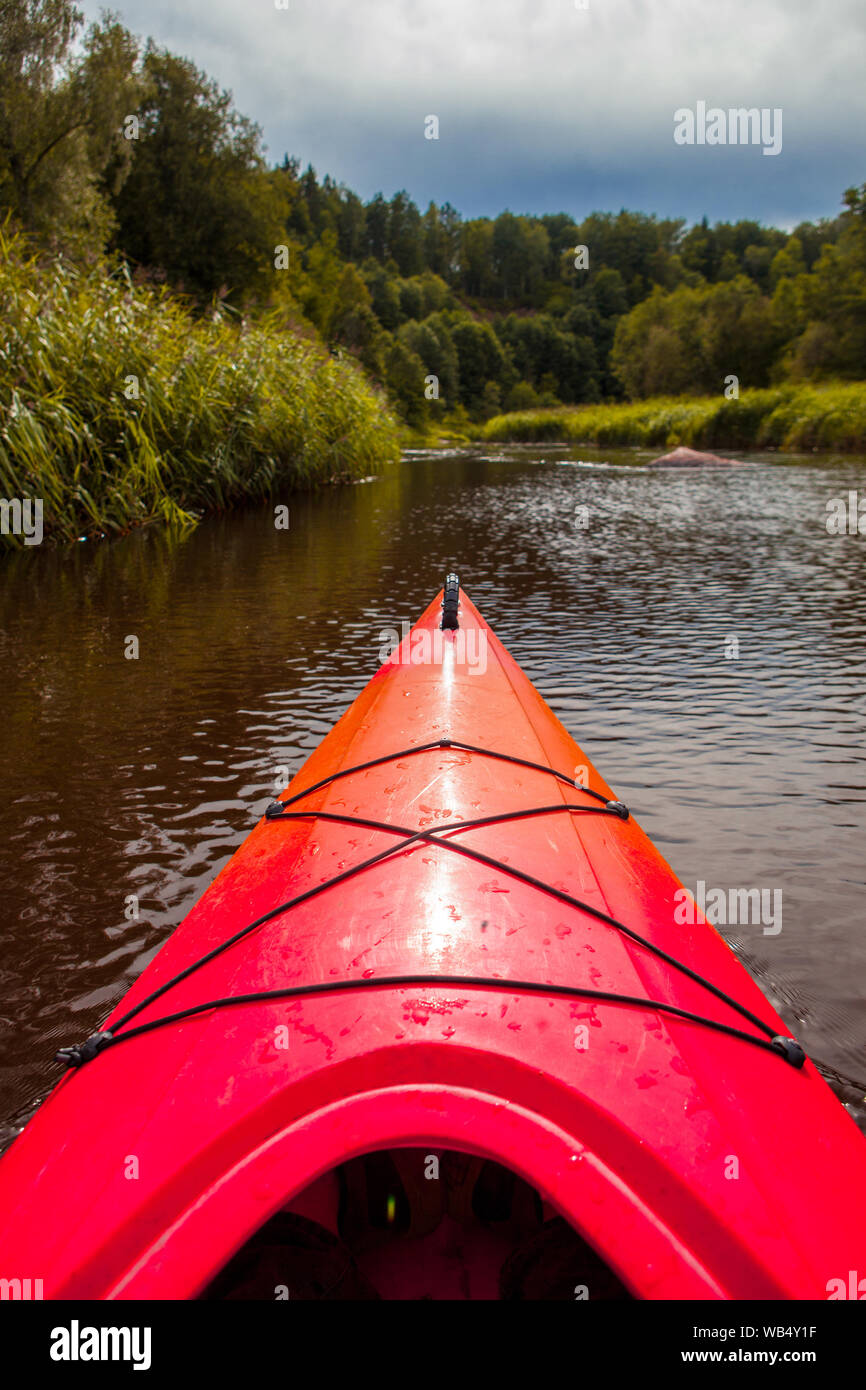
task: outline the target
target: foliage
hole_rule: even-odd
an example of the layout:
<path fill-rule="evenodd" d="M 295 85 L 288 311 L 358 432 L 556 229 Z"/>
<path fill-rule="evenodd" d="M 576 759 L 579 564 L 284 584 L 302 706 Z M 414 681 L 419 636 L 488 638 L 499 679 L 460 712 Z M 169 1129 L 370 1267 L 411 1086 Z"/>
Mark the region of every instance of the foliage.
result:
<path fill-rule="evenodd" d="M 638 402 L 601 404 L 574 410 L 524 410 L 492 418 L 474 432 L 477 438 L 493 441 L 596 443 L 610 445 L 635 445 L 668 450 L 679 445 L 714 450 L 766 449 L 863 451 L 866 447 L 866 383 L 833 383 L 815 386 L 793 385 L 743 392 L 738 399 L 725 400 L 717 394 L 711 397 L 658 397 Z"/>
<path fill-rule="evenodd" d="M 230 93 L 222 91 L 189 61 L 149 46 L 143 63 L 148 93 L 137 111 L 141 124 L 130 171 L 113 201 L 117 219 L 116 244 L 137 263 L 158 268 L 178 287 L 207 299 L 214 294 L 265 292 L 273 277 L 275 247 L 284 243 L 288 207 L 283 185 L 267 177 L 259 128 L 233 109 Z"/>
<path fill-rule="evenodd" d="M 187 523 L 200 511 L 267 497 L 283 500 L 289 492 L 335 478 L 370 474 L 397 455 L 396 427 L 352 361 L 334 357 L 288 330 L 278 313 L 245 323 L 224 308 L 199 316 L 165 287 L 135 286 L 126 271 L 97 264 L 81 269 L 60 258 L 37 258 L 26 254 L 21 238 L 0 232 L 0 313 L 5 329 L 0 361 L 0 497 L 43 498 L 45 536 L 68 540 L 83 534 L 121 531 L 154 518 Z"/>
<path fill-rule="evenodd" d="M 145 92 L 137 42 L 110 14 L 90 27 L 78 52 L 84 17 L 69 0 L 4 0 L 0 7 L 0 207 L 48 242 L 81 253 L 103 245 L 113 223 L 110 196 L 120 185 L 131 160 L 130 142 L 123 138 L 124 115 L 135 111 Z"/>

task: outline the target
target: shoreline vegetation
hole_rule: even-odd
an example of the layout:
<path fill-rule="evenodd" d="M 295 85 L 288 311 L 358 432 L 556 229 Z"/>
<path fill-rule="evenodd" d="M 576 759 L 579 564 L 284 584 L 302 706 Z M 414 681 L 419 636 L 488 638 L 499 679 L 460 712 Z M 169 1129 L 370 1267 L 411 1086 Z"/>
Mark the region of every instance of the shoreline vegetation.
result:
<path fill-rule="evenodd" d="M 833 382 L 816 385 L 801 384 L 743 391 L 738 399 L 719 397 L 660 397 L 630 402 L 615 402 L 572 408 L 521 411 L 497 415 L 472 431 L 470 438 L 480 442 L 567 443 L 673 448 L 680 445 L 701 449 L 760 450 L 866 452 L 866 382 Z"/>
<path fill-rule="evenodd" d="M 45 541 L 61 542 L 124 532 L 153 520 L 192 526 L 201 514 L 267 498 L 284 505 L 293 491 L 371 474 L 399 456 L 398 427 L 383 399 L 352 360 L 331 355 L 321 344 L 294 331 L 277 312 L 249 321 L 223 306 L 203 316 L 162 285 L 134 284 L 124 266 L 114 269 L 100 261 L 84 269 L 62 259 L 28 254 L 24 240 L 0 228 L 0 306 L 4 338 L 0 351 L 0 498 L 42 498 Z M 18 548 L 24 538 L 0 532 L 0 546 Z"/>
<path fill-rule="evenodd" d="M 793 383 L 742 391 L 738 397 L 669 395 L 640 400 L 537 407 L 472 420 L 463 407 L 415 429 L 393 412 L 386 396 L 350 353 L 328 350 L 314 331 L 278 308 L 249 317 L 218 301 L 207 312 L 166 285 L 134 281 L 125 263 L 97 257 L 88 265 L 33 249 L 25 235 L 0 226 L 0 308 L 4 320 L 0 359 L 0 498 L 43 498 L 44 540 L 57 543 L 121 534 L 152 521 L 191 526 L 204 514 L 266 499 L 285 506 L 292 492 L 376 474 L 405 448 L 481 443 L 567 443 L 667 449 L 682 445 L 706 450 L 866 451 L 866 382 Z M 0 549 L 20 548 L 26 540 L 10 531 L 0 534 Z"/>

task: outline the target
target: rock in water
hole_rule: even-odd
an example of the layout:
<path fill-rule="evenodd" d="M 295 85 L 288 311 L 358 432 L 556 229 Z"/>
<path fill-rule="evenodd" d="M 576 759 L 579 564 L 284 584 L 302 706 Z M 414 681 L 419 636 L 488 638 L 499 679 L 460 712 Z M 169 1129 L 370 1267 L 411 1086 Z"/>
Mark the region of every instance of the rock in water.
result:
<path fill-rule="evenodd" d="M 713 454 L 694 450 L 686 447 L 680 446 L 669 453 L 653 460 L 646 466 L 685 467 L 711 465 L 736 466 L 743 461 L 730 459 Z"/>

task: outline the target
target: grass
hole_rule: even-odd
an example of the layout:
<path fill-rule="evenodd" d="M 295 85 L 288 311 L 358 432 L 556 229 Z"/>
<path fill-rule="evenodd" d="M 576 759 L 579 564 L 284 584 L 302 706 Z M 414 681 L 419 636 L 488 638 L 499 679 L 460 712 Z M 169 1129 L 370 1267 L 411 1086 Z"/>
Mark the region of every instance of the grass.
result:
<path fill-rule="evenodd" d="M 715 449 L 775 448 L 795 451 L 830 450 L 847 452 L 866 450 L 866 382 L 836 383 L 816 385 L 786 385 L 776 388 L 743 391 L 738 399 L 681 397 L 512 413 L 494 417 L 476 430 L 476 438 L 486 441 L 596 443 L 606 445 L 635 445 L 668 449 L 678 445 Z"/>
<path fill-rule="evenodd" d="M 207 510 L 228 508 L 252 499 L 281 499 L 291 491 L 373 473 L 399 456 L 398 429 L 383 400 L 352 362 L 331 357 L 319 345 L 292 332 L 276 313 L 247 325 L 219 308 L 203 317 L 163 287 L 133 284 L 124 270 L 97 264 L 86 268 L 30 255 L 21 239 L 0 229 L 0 498 L 42 498 L 45 539 L 65 542 L 87 534 L 118 533 L 154 520 L 190 525 Z M 0 545 L 19 545 L 19 537 L 0 534 Z"/>

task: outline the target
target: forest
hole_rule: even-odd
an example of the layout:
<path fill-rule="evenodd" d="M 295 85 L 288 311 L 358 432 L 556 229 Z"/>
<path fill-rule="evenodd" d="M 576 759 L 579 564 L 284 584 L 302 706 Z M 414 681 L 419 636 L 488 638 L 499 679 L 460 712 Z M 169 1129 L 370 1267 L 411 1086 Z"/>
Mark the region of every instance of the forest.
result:
<path fill-rule="evenodd" d="M 786 232 L 749 220 L 687 226 L 682 219 L 629 210 L 533 215 L 504 210 L 494 217 L 465 218 L 448 203 L 419 208 L 405 190 L 366 200 L 292 154 L 269 162 L 258 125 L 236 110 L 232 97 L 190 60 L 133 37 L 111 14 L 86 29 L 70 0 L 14 0 L 0 9 L 0 213 L 36 247 L 80 266 L 124 267 L 135 286 L 167 288 L 196 316 L 218 311 L 242 324 L 260 319 L 357 363 L 373 387 L 383 389 L 402 422 L 415 429 L 486 422 L 502 412 L 669 395 L 721 393 L 730 374 L 746 389 L 866 376 L 866 185 L 845 190 L 837 211 Z"/>

